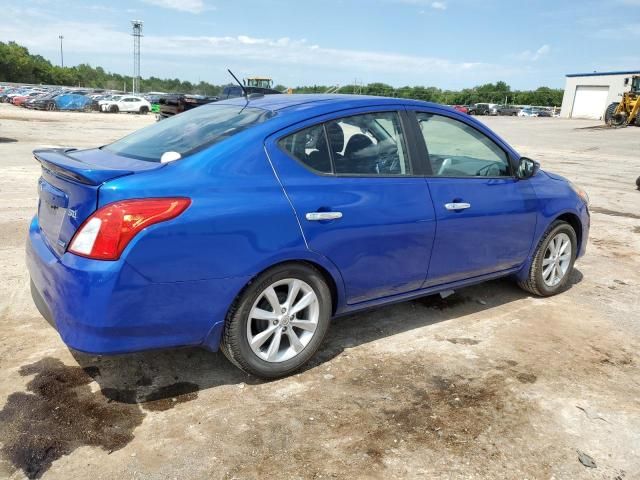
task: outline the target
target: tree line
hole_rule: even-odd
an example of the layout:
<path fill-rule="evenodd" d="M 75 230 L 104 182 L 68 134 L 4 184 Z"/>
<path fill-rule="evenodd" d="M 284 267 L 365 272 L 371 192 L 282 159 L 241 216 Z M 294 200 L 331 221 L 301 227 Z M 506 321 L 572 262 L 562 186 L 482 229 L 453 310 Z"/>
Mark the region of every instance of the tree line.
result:
<path fill-rule="evenodd" d="M 352 85 L 336 86 L 326 85 L 298 86 L 293 89 L 294 93 L 323 93 L 331 89 L 336 93 L 349 93 L 415 99 L 453 105 L 457 104 L 466 105 L 482 102 L 545 106 L 561 106 L 563 90 L 544 87 L 540 87 L 535 90 L 512 90 L 503 80 L 460 90 L 444 90 L 436 87 L 408 86 L 397 88 L 387 84 L 378 82 L 365 85 Z M 14 42 L 0 42 L 0 82 L 8 82 L 53 85 L 59 85 L 116 90 L 126 90 L 131 88 L 131 77 L 105 71 L 102 67 L 93 67 L 87 64 L 65 67 L 54 65 L 42 56 L 30 54 L 27 48 Z M 207 95 L 219 95 L 224 86 L 211 84 L 207 82 L 194 83 L 177 79 L 163 79 L 151 76 L 140 80 L 140 91 L 174 92 Z M 275 88 L 282 91 L 287 88 L 283 85 L 276 85 Z"/>

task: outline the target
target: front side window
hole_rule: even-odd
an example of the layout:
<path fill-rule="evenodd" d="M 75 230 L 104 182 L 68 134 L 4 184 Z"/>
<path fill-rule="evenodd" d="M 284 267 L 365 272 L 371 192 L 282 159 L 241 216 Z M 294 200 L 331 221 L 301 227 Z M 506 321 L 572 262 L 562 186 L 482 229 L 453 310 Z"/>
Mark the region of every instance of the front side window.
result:
<path fill-rule="evenodd" d="M 240 132 L 266 121 L 274 116 L 273 112 L 258 108 L 228 105 L 217 105 L 213 104 L 196 108 L 156 123 L 133 133 L 102 148 L 115 154 L 147 161 L 158 162 L 165 152 L 177 152 L 183 157 L 197 150 L 224 140 Z"/>
<path fill-rule="evenodd" d="M 474 128 L 462 122 L 444 116 L 417 112 L 417 119 L 427 147 L 432 171 L 434 176 L 454 177 L 502 177 L 511 176 L 507 153 L 486 136 Z"/>

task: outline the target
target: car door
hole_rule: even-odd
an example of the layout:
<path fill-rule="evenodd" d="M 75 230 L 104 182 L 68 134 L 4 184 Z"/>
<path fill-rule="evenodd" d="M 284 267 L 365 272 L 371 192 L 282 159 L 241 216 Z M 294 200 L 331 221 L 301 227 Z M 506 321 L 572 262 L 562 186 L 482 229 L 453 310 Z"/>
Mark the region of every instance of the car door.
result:
<path fill-rule="evenodd" d="M 343 278 L 348 303 L 352 304 L 419 289 L 425 281 L 435 230 L 435 218 L 426 182 L 420 167 L 413 163 L 405 128 L 405 111 L 375 111 L 359 110 L 352 113 L 326 117 L 291 128 L 268 139 L 266 145 L 271 160 L 297 215 L 309 249 L 323 255 L 337 266 Z"/>
<path fill-rule="evenodd" d="M 132 102 L 132 98 L 130 97 L 126 97 L 119 101 L 119 109 L 122 111 L 127 112 L 131 111 Z"/>
<path fill-rule="evenodd" d="M 530 182 L 516 179 L 508 148 L 481 127 L 452 114 L 442 112 L 416 111 L 415 119 L 423 141 L 430 171 L 427 181 L 434 205 L 437 222 L 437 231 L 425 286 L 431 286 L 513 269 L 521 265 L 529 254 L 536 222 L 538 201 Z"/>

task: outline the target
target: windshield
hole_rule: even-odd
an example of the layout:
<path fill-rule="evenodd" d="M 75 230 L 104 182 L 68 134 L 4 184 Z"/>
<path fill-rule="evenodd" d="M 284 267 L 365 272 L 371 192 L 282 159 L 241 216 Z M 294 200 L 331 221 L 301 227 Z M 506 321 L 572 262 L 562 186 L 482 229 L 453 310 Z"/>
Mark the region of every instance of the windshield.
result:
<path fill-rule="evenodd" d="M 190 110 L 147 127 L 104 147 L 105 150 L 121 155 L 147 161 L 159 162 L 163 154 L 167 152 L 177 152 L 183 157 L 200 149 L 219 142 L 253 126 L 272 118 L 275 113 L 261 109 L 248 107 L 225 105 L 208 105 Z"/>

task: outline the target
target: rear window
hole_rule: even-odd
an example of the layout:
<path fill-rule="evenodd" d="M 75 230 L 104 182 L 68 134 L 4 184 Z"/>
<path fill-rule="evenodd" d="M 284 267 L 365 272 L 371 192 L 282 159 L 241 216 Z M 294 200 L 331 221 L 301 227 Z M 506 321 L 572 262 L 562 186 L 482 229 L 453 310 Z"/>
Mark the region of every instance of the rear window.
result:
<path fill-rule="evenodd" d="M 223 105 L 208 105 L 203 107 L 199 107 L 156 123 L 133 133 L 104 147 L 104 150 L 120 155 L 137 159 L 154 162 L 159 162 L 164 152 L 177 152 L 183 157 L 198 150 L 219 142 L 253 126 L 261 123 L 273 117 L 274 113 L 263 109 L 239 106 Z"/>

